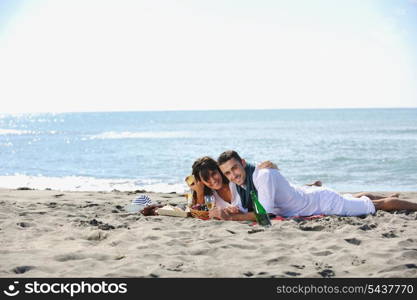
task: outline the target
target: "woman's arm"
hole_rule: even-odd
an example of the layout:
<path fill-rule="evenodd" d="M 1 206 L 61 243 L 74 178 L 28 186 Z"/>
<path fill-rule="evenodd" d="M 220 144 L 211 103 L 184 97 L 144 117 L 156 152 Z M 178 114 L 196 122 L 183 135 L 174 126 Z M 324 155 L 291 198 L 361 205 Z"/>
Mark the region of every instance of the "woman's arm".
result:
<path fill-rule="evenodd" d="M 204 196 L 204 189 L 205 185 L 200 181 L 195 180 L 197 181 L 190 187 L 196 192 L 196 204 L 203 204 L 205 203 Z"/>
<path fill-rule="evenodd" d="M 236 213 L 230 213 L 229 214 L 228 209 L 225 209 L 215 208 L 209 211 L 209 217 L 215 219 L 221 220 L 240 221 L 254 221 L 256 220 L 255 215 L 253 212 L 245 213 L 240 213 L 242 212 Z"/>
<path fill-rule="evenodd" d="M 250 213 L 242 213 L 231 215 L 229 216 L 231 217 L 226 220 L 237 221 L 256 221 L 256 218 L 254 213 L 252 212 L 248 212 Z"/>

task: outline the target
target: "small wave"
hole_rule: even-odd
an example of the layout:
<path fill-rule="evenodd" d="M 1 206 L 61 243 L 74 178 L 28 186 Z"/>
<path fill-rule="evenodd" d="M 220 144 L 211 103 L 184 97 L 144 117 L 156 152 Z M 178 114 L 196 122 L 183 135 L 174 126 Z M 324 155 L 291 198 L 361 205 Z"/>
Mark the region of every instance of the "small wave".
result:
<path fill-rule="evenodd" d="M 191 133 L 183 131 L 173 131 L 145 132 L 119 132 L 112 131 L 108 132 L 104 132 L 97 135 L 90 136 L 89 139 L 148 139 L 155 138 L 153 139 L 175 138 L 179 138 L 190 137 Z"/>
<path fill-rule="evenodd" d="M 34 189 L 45 189 L 49 188 L 54 190 L 73 191 L 108 191 L 117 190 L 122 191 L 145 190 L 149 192 L 168 193 L 174 192 L 179 193 L 184 193 L 186 190 L 186 185 L 182 183 L 175 183 L 173 184 L 160 182 L 153 180 L 120 179 L 102 179 L 90 177 L 76 176 L 57 177 L 35 176 L 16 174 L 17 175 L 4 176 L 0 176 L 0 187 L 14 189 L 21 187 L 26 187 Z"/>
<path fill-rule="evenodd" d="M 25 130 L 6 129 L 0 129 L 0 135 L 21 135 L 30 134 L 34 134 L 34 132 Z"/>

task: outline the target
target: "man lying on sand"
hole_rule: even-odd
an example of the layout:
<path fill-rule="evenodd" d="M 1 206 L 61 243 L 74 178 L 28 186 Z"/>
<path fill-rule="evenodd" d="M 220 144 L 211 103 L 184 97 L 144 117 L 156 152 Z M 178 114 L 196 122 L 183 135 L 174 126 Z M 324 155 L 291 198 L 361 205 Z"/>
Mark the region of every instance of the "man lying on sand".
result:
<path fill-rule="evenodd" d="M 196 188 L 201 195 L 202 183 L 211 190 L 216 200 L 216 208 L 210 211 L 210 217 L 223 220 L 255 220 L 250 197 L 250 191 L 258 192 L 258 198 L 268 213 L 278 216 L 288 217 L 293 216 L 307 216 L 320 214 L 329 215 L 354 216 L 372 214 L 378 209 L 387 211 L 398 210 L 417 210 L 417 204 L 399 199 L 397 193 L 386 198 L 366 193 L 362 193 L 354 195 L 342 195 L 332 190 L 321 187 L 297 187 L 292 185 L 283 177 L 277 168 L 258 168 L 246 163 L 235 151 L 226 151 L 220 155 L 216 165 L 208 159 L 196 161 L 193 165 L 193 174 L 196 178 L 198 183 Z"/>
<path fill-rule="evenodd" d="M 236 185 L 228 180 L 221 172 L 216 161 L 210 157 L 206 156 L 196 160 L 193 165 L 193 174 L 196 179 L 196 182 L 189 186 L 196 192 L 196 202 L 200 204 L 204 204 L 204 196 L 209 195 L 215 197 L 215 205 L 216 209 L 210 211 L 210 217 L 220 219 L 222 218 L 218 213 L 225 213 L 231 217 L 222 219 L 227 219 L 240 221 L 245 220 L 254 220 L 255 218 L 252 207 L 252 201 L 247 201 L 242 203 L 241 198 Z M 258 169 L 269 168 L 277 169 L 277 166 L 273 162 L 265 161 L 257 166 Z M 321 186 L 321 181 L 315 181 L 314 183 L 308 184 L 305 186 Z"/>

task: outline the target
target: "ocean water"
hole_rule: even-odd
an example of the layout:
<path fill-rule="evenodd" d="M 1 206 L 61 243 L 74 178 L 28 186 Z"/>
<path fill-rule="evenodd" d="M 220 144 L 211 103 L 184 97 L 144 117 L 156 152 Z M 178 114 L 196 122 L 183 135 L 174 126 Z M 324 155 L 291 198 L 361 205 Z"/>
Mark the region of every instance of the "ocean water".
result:
<path fill-rule="evenodd" d="M 358 191 L 417 190 L 417 109 L 320 109 L 310 110 L 181 111 L 169 112 L 121 112 L 0 115 L 0 187 L 14 188 L 23 186 L 40 189 L 48 188 L 67 190 L 129 190 L 142 189 L 159 192 L 181 192 L 185 191 L 184 177 L 190 173 L 193 161 L 199 157 L 206 155 L 216 158 L 222 151 L 235 148 L 248 162 L 260 162 L 267 159 L 276 162 L 284 175 L 294 184 L 303 184 L 319 179 L 327 186 L 340 191 Z"/>

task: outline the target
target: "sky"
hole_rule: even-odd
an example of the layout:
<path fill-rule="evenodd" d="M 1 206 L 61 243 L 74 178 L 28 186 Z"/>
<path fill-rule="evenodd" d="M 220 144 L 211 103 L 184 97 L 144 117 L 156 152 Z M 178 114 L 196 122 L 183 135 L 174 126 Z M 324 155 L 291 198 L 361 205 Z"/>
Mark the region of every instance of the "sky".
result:
<path fill-rule="evenodd" d="M 181 0 L 0 0 L 0 113 L 41 112 L 173 110 L 323 108 L 372 107 L 417 107 L 417 0 L 218 0 L 202 1 Z"/>

